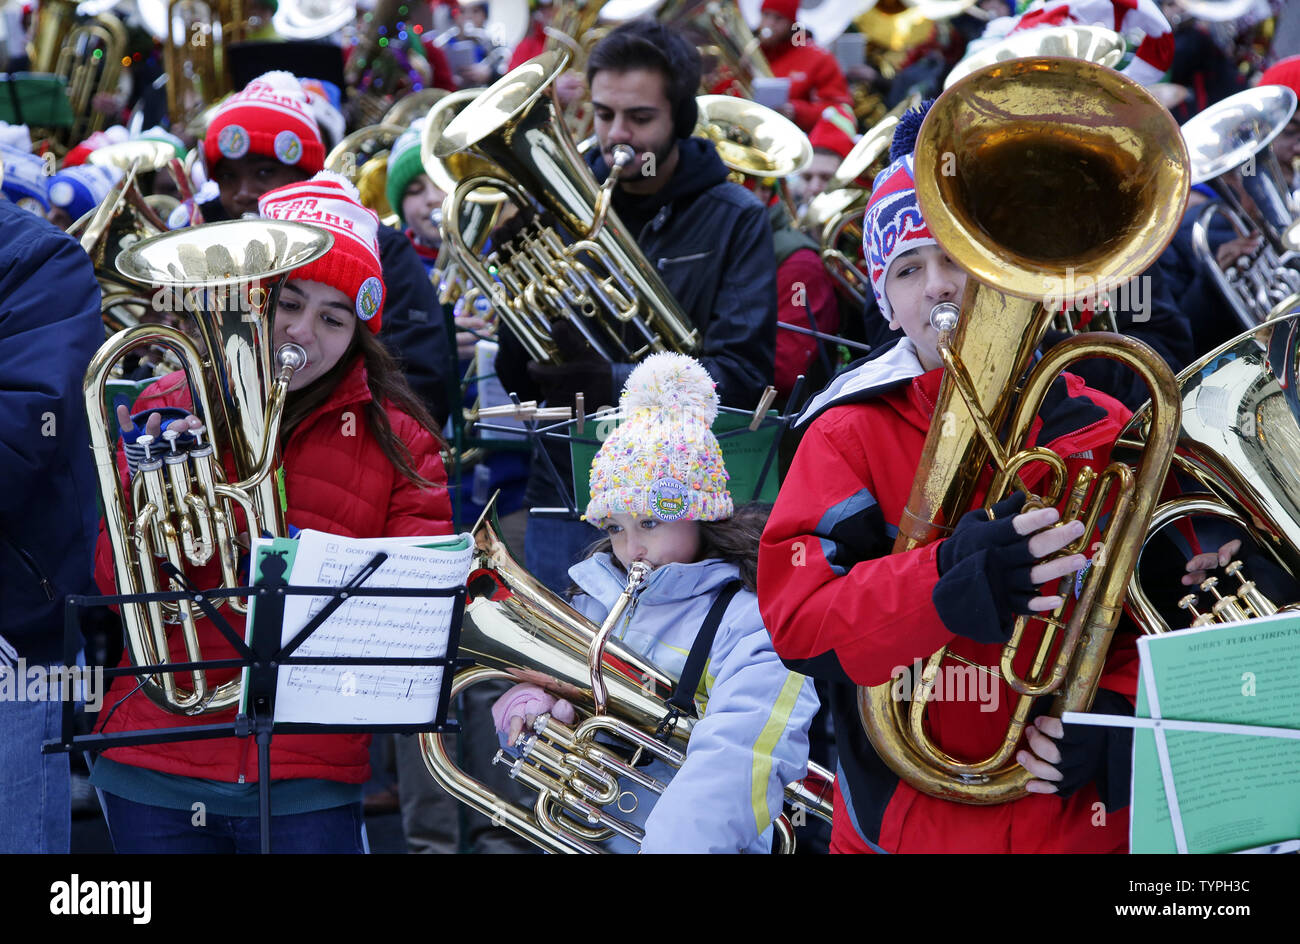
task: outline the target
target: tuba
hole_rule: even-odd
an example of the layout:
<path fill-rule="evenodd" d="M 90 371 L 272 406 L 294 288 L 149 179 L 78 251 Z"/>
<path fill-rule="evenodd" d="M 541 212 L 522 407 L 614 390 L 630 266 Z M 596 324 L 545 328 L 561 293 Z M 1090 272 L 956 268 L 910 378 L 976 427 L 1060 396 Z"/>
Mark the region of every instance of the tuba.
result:
<path fill-rule="evenodd" d="M 598 853 L 598 843 L 618 835 L 639 843 L 642 831 L 607 809 L 620 801 L 619 777 L 661 794 L 666 785 L 645 774 L 637 762 L 641 757 L 662 761 L 675 768 L 681 765 L 694 720 L 671 712 L 668 703 L 676 680 L 635 653 L 608 639 L 650 567 L 634 561 L 627 587 L 600 628 L 595 626 L 520 568 L 492 526 L 492 502 L 474 529 L 475 550 L 460 640 L 460 655 L 480 663 L 455 675 L 452 698 L 478 683 L 499 680 L 536 684 L 573 704 L 585 718 L 572 727 L 543 714 L 523 738 L 520 759 L 497 754 L 497 762 L 510 763 L 510 775 L 539 794 L 531 811 L 515 805 L 456 767 L 442 734 L 420 734 L 421 752 L 432 777 L 456 798 L 552 853 Z M 829 821 L 832 774 L 810 764 L 810 778 L 786 789 L 787 799 L 799 808 Z M 633 753 L 629 762 L 607 740 L 617 740 Z M 791 851 L 788 824 L 779 824 L 778 833 Z"/>
<path fill-rule="evenodd" d="M 430 138 L 435 124 L 426 122 L 424 152 L 442 160 L 465 151 L 496 164 L 500 172 L 477 173 L 460 181 L 443 206 L 444 241 L 478 293 L 487 298 L 534 360 L 555 362 L 561 357 L 552 335 L 552 324 L 564 319 L 605 359 L 634 361 L 658 350 L 689 352 L 697 348 L 699 335 L 610 207 L 618 170 L 613 170 L 602 186 L 597 184 L 580 157 L 548 91 L 569 60 L 565 52 L 549 52 L 521 65 L 476 97 L 445 128 L 436 143 Z M 460 228 L 464 204 L 485 186 L 506 193 L 519 209 L 532 208 L 533 196 L 558 223 L 569 240 L 536 219 L 481 262 Z"/>
<path fill-rule="evenodd" d="M 895 699 L 893 683 L 858 689 L 860 717 L 874 748 L 888 766 L 916 789 L 932 796 L 973 804 L 996 804 L 1021 798 L 1032 775 L 1013 761 L 1036 697 L 1054 695 L 1053 715 L 1090 706 L 1134 565 L 1173 456 L 1180 407 L 1173 373 L 1150 348 L 1131 338 L 1101 332 L 1077 336 L 1055 346 L 1024 376 L 1052 316 L 1048 299 L 1069 279 L 1087 277 L 1102 286 L 1120 284 L 1150 266 L 1172 236 L 1186 202 L 1190 163 L 1171 115 L 1138 84 L 1103 66 L 1080 60 L 1035 57 L 994 64 L 968 76 L 939 97 L 920 130 L 915 159 L 917 194 L 923 216 L 937 242 L 970 276 L 961 308 L 945 302 L 932 313 L 946 370 L 930 429 L 893 551 L 916 549 L 949 533 L 959 516 L 970 508 L 986 464 L 992 457 L 995 473 L 983 506 L 986 510 L 1017 484 L 1018 471 L 1037 461 L 1050 466 L 1045 495 L 1027 500 L 1026 508 L 1056 505 L 1068 496 L 1061 518 L 1082 517 L 1086 533 L 1063 553 L 1085 552 L 1105 501 L 1114 501 L 1103 547 L 1083 580 L 1076 607 L 1037 617 L 1041 639 L 1028 641 L 1029 618 L 1020 616 L 999 662 L 1002 681 L 1020 695 L 1001 745 L 985 758 L 967 761 L 947 754 L 929 733 L 924 712 L 947 649 L 929 658 L 910 703 Z M 1119 360 L 1141 375 L 1152 392 L 1150 436 L 1136 472 L 1121 462 L 1067 483 L 1064 460 L 1045 449 L 1026 449 L 1030 427 L 1051 383 L 1072 361 L 1098 356 Z M 941 162 L 950 154 L 955 174 L 941 174 Z"/>
<path fill-rule="evenodd" d="M 1221 198 L 1202 209 L 1193 227 L 1193 248 L 1200 262 L 1209 271 L 1244 331 L 1292 308 L 1300 298 L 1300 210 L 1286 182 L 1270 145 L 1295 114 L 1297 102 L 1295 91 L 1283 86 L 1263 86 L 1237 93 L 1209 107 L 1185 123 L 1181 130 L 1192 158 L 1194 183 L 1208 182 Z M 1227 219 L 1239 237 L 1259 233 L 1263 242 L 1254 257 L 1222 268 L 1209 244 L 1209 228 L 1218 214 Z M 1249 214 L 1238 192 L 1248 195 L 1254 205 L 1256 214 Z"/>
<path fill-rule="evenodd" d="M 316 227 L 284 222 L 242 220 L 205 225 L 144 240 L 119 254 L 115 266 L 129 280 L 181 294 L 195 315 L 206 353 L 177 328 L 149 323 L 120 331 L 95 353 L 82 383 L 92 448 L 119 594 L 137 594 L 186 589 L 185 567 L 219 563 L 225 588 L 240 587 L 237 512 L 250 534 L 287 534 L 279 491 L 279 426 L 290 381 L 307 356 L 299 346 L 286 343 L 271 359 L 271 325 L 279 284 L 265 291 L 260 285 L 324 255 L 332 244 L 332 236 Z M 156 453 L 148 436 L 139 438 L 149 454 L 124 494 L 115 456 L 117 423 L 105 404 L 105 385 L 119 357 L 142 344 L 165 346 L 182 361 L 197 407 L 208 426 L 208 441 L 187 453 L 178 451 L 175 438 L 165 433 Z M 197 624 L 203 606 L 228 606 L 237 614 L 247 610 L 238 596 L 202 601 L 122 603 L 121 616 L 128 656 L 136 666 L 163 666 L 171 662 L 171 627 L 183 638 L 184 662 L 201 661 Z M 212 687 L 203 670 L 190 670 L 188 686 L 178 681 L 179 672 L 161 670 L 141 681 L 146 695 L 165 711 L 190 716 L 233 706 L 240 694 L 239 678 Z M 244 312 L 227 312 L 225 303 L 209 304 L 201 297 L 215 294 L 247 304 Z M 224 457 L 230 453 L 237 480 L 228 482 Z"/>

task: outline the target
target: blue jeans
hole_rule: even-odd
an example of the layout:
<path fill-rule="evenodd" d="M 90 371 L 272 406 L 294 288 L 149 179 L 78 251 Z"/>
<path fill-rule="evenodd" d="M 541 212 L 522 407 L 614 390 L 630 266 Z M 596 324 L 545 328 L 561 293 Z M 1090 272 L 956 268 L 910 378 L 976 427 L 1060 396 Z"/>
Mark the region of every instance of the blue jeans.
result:
<path fill-rule="evenodd" d="M 70 849 L 70 825 L 71 811 L 69 758 L 67 753 L 41 754 L 42 741 L 60 737 L 62 703 L 56 699 L 35 702 L 0 701 L 0 853 L 68 853 Z"/>
<path fill-rule="evenodd" d="M 572 583 L 567 570 L 582 559 L 588 547 L 601 538 L 602 532 L 585 522 L 563 519 L 554 519 L 529 515 L 525 540 L 525 568 L 537 579 L 557 594 L 562 594 Z"/>
<path fill-rule="evenodd" d="M 194 823 L 197 813 L 137 803 L 105 792 L 103 798 L 115 851 L 120 854 L 156 853 L 211 854 L 256 853 L 260 851 L 259 819 L 255 817 L 235 817 L 207 814 L 201 825 Z M 365 853 L 362 836 L 363 815 L 360 802 L 320 811 L 271 817 L 271 848 L 273 853 L 286 854 L 315 853 Z"/>

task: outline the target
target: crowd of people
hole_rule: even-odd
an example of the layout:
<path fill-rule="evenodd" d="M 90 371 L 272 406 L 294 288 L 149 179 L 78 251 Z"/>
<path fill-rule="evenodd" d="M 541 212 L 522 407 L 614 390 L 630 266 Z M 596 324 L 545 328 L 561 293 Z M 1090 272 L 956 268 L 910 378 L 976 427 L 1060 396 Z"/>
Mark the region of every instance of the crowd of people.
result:
<path fill-rule="evenodd" d="M 357 4 L 357 21 L 324 41 L 337 51 L 338 74 L 281 68 L 274 2 L 253 9 L 263 70 L 189 122 L 169 113 L 160 50 L 128 16 L 132 45 L 118 89 L 94 99 L 107 128 L 77 142 L 17 121 L 0 125 L 0 470 L 0 668 L 54 672 L 65 656 L 63 598 L 120 592 L 115 548 L 97 505 L 82 378 L 105 338 L 100 315 L 102 260 L 82 248 L 88 216 L 119 192 L 124 168 L 95 152 L 150 141 L 178 160 L 145 169 L 136 184 L 175 231 L 248 218 L 322 225 L 334 238 L 328 253 L 288 273 L 273 315 L 271 345 L 297 344 L 306 356 L 289 383 L 277 445 L 284 465 L 277 485 L 286 523 L 358 539 L 467 532 L 490 492 L 525 570 L 597 625 L 616 607 L 637 561 L 651 565 L 613 637 L 673 677 L 697 718 L 681 769 L 651 762 L 627 786 L 636 841 L 609 840 L 609 852 L 769 852 L 787 788 L 813 760 L 835 771 L 832 825 L 797 832 L 806 852 L 1127 852 L 1131 735 L 1125 729 L 1069 725 L 1035 710 L 1013 757 L 1030 776 L 1019 799 L 976 806 L 924 792 L 883 759 L 861 724 L 859 693 L 942 648 L 963 664 L 994 668 L 1018 618 L 1065 610 L 1101 536 L 1060 507 L 1025 506 L 1023 492 L 960 517 L 939 541 L 893 554 L 946 377 L 936 305 L 961 303 L 974 280 L 937 238 L 918 201 L 917 133 L 950 68 L 1010 35 L 1072 24 L 1106 26 L 1129 41 L 1119 68 L 1181 122 L 1256 85 L 1300 90 L 1300 59 L 1280 4 L 1260 0 L 1232 23 L 1207 23 L 1156 0 L 983 0 L 952 20 L 915 24 L 905 49 L 878 41 L 883 4 L 853 21 L 861 62 L 847 62 L 801 22 L 798 0 L 761 0 L 756 47 L 786 90 L 775 110 L 806 135 L 811 161 L 787 178 L 736 174 L 699 128 L 698 94 L 752 91 L 694 25 L 638 19 L 560 44 L 583 54 L 551 87 L 562 114 L 590 119 L 580 172 L 614 180 L 611 209 L 698 339 L 690 355 L 661 352 L 639 360 L 603 356 L 566 324 L 553 331 L 559 362 L 541 360 L 482 294 L 465 305 L 450 291 L 444 191 L 420 153 L 427 112 L 411 117 L 386 151 L 383 206 L 325 160 L 345 134 L 367 124 L 363 95 L 394 105 L 426 88 L 480 89 L 552 47 L 561 3 L 533 0 L 525 33 L 504 37 L 491 2 L 437 0 L 387 23 L 387 5 Z M 275 734 L 270 747 L 276 852 L 366 852 L 365 813 L 393 800 L 411 852 L 529 852 L 531 844 L 456 802 L 428 775 L 416 736 Z M 258 759 L 250 738 L 127 742 L 92 757 L 88 774 L 118 852 L 232 852 L 258 849 Z M 1146 343 L 1177 373 L 1240 333 L 1242 324 L 1214 275 L 1265 250 L 1262 229 L 1243 235 L 1221 220 L 1196 232 L 1202 209 L 1224 194 L 1198 182 L 1169 244 L 1139 277 L 1138 304 L 1093 297 L 1063 303 L 1040 348 L 1102 325 Z M 0 699 L 0 851 L 67 852 L 71 779 L 68 754 L 40 752 L 60 732 L 59 704 Z M 620 408 L 591 465 L 586 505 L 567 443 L 537 440 L 531 452 L 488 447 L 475 469 L 449 468 L 466 404 L 487 381 L 544 407 Z M 1059 455 L 1069 471 L 1104 467 L 1119 433 L 1148 398 L 1147 387 L 1118 363 L 1081 361 L 1052 385 L 1029 443 Z M 227 420 L 204 415 L 190 382 L 153 353 L 136 353 L 124 372 L 139 394 L 113 404 L 117 475 L 124 491 L 167 450 L 198 450 Z M 524 808 L 530 794 L 491 761 L 499 746 L 515 757 L 546 719 L 571 724 L 581 709 L 538 683 L 480 685 L 452 706 L 467 770 Z M 770 387 L 787 420 L 774 505 L 734 493 L 714 424 L 721 406 L 753 412 Z M 996 750 L 1019 707 L 1000 679 L 1001 698 L 936 703 L 927 726 L 944 753 L 974 759 Z M 187 716 L 162 709 L 122 675 L 84 727 L 117 735 L 230 721 L 236 710 Z M 856 294 L 832 275 L 809 210 L 817 196 L 842 183 L 859 191 Z M 1093 711 L 1132 714 L 1137 681 L 1136 627 L 1122 621 L 1101 671 Z M 1171 578 L 1189 586 L 1228 562 L 1241 545 L 1187 533 Z M 113 613 L 85 614 L 83 663 L 130 666 Z M 842 168 L 883 114 L 913 96 L 924 103 L 901 114 L 887 151 L 844 181 Z M 1300 114 L 1271 143 L 1287 187 L 1300 192 Z M 212 619 L 197 620 L 204 659 L 239 654 Z M 534 207 L 519 207 L 489 237 L 503 257 Z M 193 589 L 222 583 L 216 558 L 185 574 Z M 1025 491 L 1046 487 L 1041 464 L 1021 474 Z M 1233 193 L 1248 215 L 1257 208 L 1240 186 Z"/>

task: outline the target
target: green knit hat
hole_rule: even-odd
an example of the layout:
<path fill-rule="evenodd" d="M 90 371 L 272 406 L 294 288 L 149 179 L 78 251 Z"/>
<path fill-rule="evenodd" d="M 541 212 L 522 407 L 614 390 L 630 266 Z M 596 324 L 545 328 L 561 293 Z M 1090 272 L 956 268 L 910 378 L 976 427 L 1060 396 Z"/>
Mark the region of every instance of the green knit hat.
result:
<path fill-rule="evenodd" d="M 410 128 L 397 139 L 389 153 L 386 189 L 386 194 L 389 204 L 405 226 L 407 222 L 402 211 L 402 198 L 409 184 L 417 175 L 425 172 L 421 160 L 421 138 L 425 120 L 421 118 L 413 123 Z"/>

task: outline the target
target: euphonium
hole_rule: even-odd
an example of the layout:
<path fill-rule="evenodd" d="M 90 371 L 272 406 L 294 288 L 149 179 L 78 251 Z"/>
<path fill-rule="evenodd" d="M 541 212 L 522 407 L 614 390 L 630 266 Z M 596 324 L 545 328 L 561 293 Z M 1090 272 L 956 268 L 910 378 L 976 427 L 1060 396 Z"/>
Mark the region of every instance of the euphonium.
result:
<path fill-rule="evenodd" d="M 910 499 L 901 517 L 895 552 L 911 550 L 943 537 L 970 506 L 991 456 L 996 471 L 983 507 L 1003 497 L 1023 467 L 1038 461 L 1049 465 L 1046 494 L 1026 504 L 1057 505 L 1068 495 L 1061 518 L 1083 517 L 1086 534 L 1063 553 L 1086 552 L 1104 500 L 1114 500 L 1101 554 L 1095 556 L 1067 622 L 1063 607 L 1047 619 L 1033 660 L 1018 648 L 1029 619 L 1021 617 L 1001 658 L 1001 676 L 1020 696 L 1003 742 L 989 757 L 970 761 L 950 756 L 930 736 L 923 713 L 946 648 L 931 656 L 909 705 L 895 699 L 891 683 L 859 689 L 859 711 L 868 736 L 886 764 L 916 789 L 934 796 L 976 805 L 1019 799 L 1032 775 L 1013 761 L 1034 697 L 1055 694 L 1053 713 L 1086 708 L 1092 700 L 1133 567 L 1171 460 L 1180 414 L 1174 375 L 1151 349 L 1133 339 L 1101 332 L 1078 336 L 1052 348 L 1014 394 L 1051 317 L 1045 302 L 1071 280 L 1090 280 L 1105 290 L 1143 271 L 1170 240 L 1186 202 L 1189 162 L 1171 115 L 1139 85 L 1107 68 L 1079 60 L 1028 58 L 993 65 L 974 73 L 942 95 L 927 115 L 916 144 L 915 175 L 922 215 L 939 245 L 970 275 L 960 314 L 948 303 L 934 313 L 946 370 Z M 1074 360 L 1098 356 L 1121 360 L 1141 375 L 1152 392 L 1151 434 L 1136 474 L 1122 463 L 1066 483 L 1064 460 L 1045 449 L 1025 449 L 1031 425 L 1051 382 Z M 1008 429 L 1005 447 L 996 437 Z"/>
<path fill-rule="evenodd" d="M 858 263 L 863 240 L 862 223 L 875 175 L 887 165 L 893 134 L 903 114 L 920 103 L 920 96 L 913 93 L 888 113 L 859 139 L 820 193 L 808 203 L 799 225 L 819 238 L 822 263 L 842 294 L 858 308 L 864 306 L 871 293 L 869 273 Z"/>
<path fill-rule="evenodd" d="M 697 347 L 699 335 L 610 207 L 617 169 L 598 187 L 559 117 L 548 88 L 569 62 L 564 52 L 550 52 L 518 67 L 485 91 L 451 121 L 431 150 L 440 159 L 468 150 L 498 165 L 501 174 L 479 173 L 462 180 L 443 206 L 444 240 L 478 289 L 490 302 L 534 360 L 555 362 L 560 355 L 552 336 L 552 321 L 567 320 L 597 353 L 611 360 L 635 360 L 661 349 L 689 352 Z M 463 204 L 484 186 L 505 192 L 523 212 L 530 212 L 536 199 L 573 241 L 535 221 L 487 258 L 496 276 L 477 258 L 460 229 Z"/>
<path fill-rule="evenodd" d="M 1284 86 L 1263 86 L 1238 93 L 1210 106 L 1185 123 L 1181 130 L 1193 163 L 1193 183 L 1209 183 L 1221 198 L 1202 209 L 1193 227 L 1193 246 L 1199 262 L 1209 271 L 1244 331 L 1294 307 L 1300 296 L 1300 211 L 1270 145 L 1296 112 L 1296 92 Z M 1209 230 L 1216 215 L 1221 215 L 1233 226 L 1236 236 L 1261 235 L 1263 241 L 1252 259 L 1220 266 L 1209 242 Z M 1239 193 L 1249 196 L 1255 212 L 1251 215 Z"/>
<path fill-rule="evenodd" d="M 441 734 L 421 734 L 421 750 L 430 773 L 453 796 L 547 851 L 558 853 L 600 853 L 597 843 L 618 835 L 639 843 L 642 831 L 605 807 L 618 804 L 620 777 L 658 793 L 667 785 L 648 777 L 636 763 L 642 757 L 680 767 L 695 720 L 672 712 L 667 704 L 676 680 L 609 637 L 650 567 L 634 561 L 626 589 L 601 627 L 597 627 L 520 568 L 492 526 L 493 502 L 474 529 L 475 553 L 460 639 L 460 656 L 474 659 L 479 665 L 456 674 L 452 698 L 473 685 L 496 680 L 533 683 L 572 703 L 584 718 L 571 727 L 542 714 L 524 740 L 519 760 L 498 753 L 498 760 L 511 764 L 511 776 L 539 794 L 532 810 L 522 809 L 456 767 Z M 831 774 L 810 764 L 810 778 L 787 789 L 787 799 L 808 812 L 829 819 Z M 621 756 L 623 746 L 633 753 L 631 761 Z M 788 841 L 790 834 L 780 825 L 777 830 Z"/>
<path fill-rule="evenodd" d="M 118 591 L 124 595 L 184 589 L 184 568 L 218 561 L 224 587 L 240 587 L 237 511 L 250 534 L 286 534 L 279 489 L 279 428 L 285 397 L 295 369 L 305 364 L 305 354 L 298 345 L 285 344 L 271 360 L 271 325 L 278 283 L 265 290 L 263 284 L 325 254 L 333 237 L 318 228 L 292 223 L 248 220 L 212 224 L 146 239 L 119 254 L 115 265 L 129 280 L 183 294 L 186 308 L 193 310 L 207 351 L 203 353 L 182 331 L 163 325 L 142 325 L 119 332 L 94 355 L 82 385 Z M 104 385 L 120 355 L 133 347 L 156 344 L 170 349 L 184 364 L 196 406 L 208 426 L 207 441 L 187 454 L 167 435 L 137 471 L 128 496 L 122 492 L 115 454 L 117 423 L 104 404 Z M 175 603 L 126 603 L 120 609 L 128 656 L 136 666 L 152 666 L 172 663 L 169 623 L 183 636 L 184 662 L 201 661 L 197 628 L 200 606 L 188 599 Z M 191 686 L 181 686 L 175 671 L 162 670 L 142 680 L 144 693 L 164 710 L 189 715 L 224 709 L 239 699 L 239 679 L 211 687 L 203 670 L 188 670 Z M 209 604 L 245 613 L 246 607 L 238 597 L 212 599 Z M 228 481 L 223 457 L 229 452 L 237 481 Z M 217 304 L 205 304 L 211 294 L 223 295 Z M 229 435 L 214 443 L 218 428 Z"/>
<path fill-rule="evenodd" d="M 1181 494 L 1158 505 L 1153 516 L 1152 532 L 1188 517 L 1219 518 L 1233 523 L 1294 580 L 1300 577 L 1300 481 L 1295 470 L 1300 467 L 1300 379 L 1300 313 L 1292 312 L 1249 330 L 1202 357 L 1178 374 L 1178 385 L 1183 408 L 1174 465 L 1185 483 L 1196 483 Z M 1180 601 L 1197 625 L 1262 617 L 1281 611 L 1295 611 L 1297 604 L 1270 601 L 1242 570 L 1239 560 L 1225 569 L 1240 585 L 1215 589 L 1208 613 L 1197 614 L 1195 594 Z M 1147 595 L 1138 570 L 1130 583 L 1128 603 L 1138 623 L 1168 632 L 1167 622 Z M 1121 435 L 1115 454 L 1144 449 L 1151 435 L 1152 419 L 1150 407 L 1141 408 Z"/>

